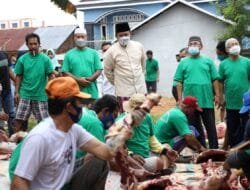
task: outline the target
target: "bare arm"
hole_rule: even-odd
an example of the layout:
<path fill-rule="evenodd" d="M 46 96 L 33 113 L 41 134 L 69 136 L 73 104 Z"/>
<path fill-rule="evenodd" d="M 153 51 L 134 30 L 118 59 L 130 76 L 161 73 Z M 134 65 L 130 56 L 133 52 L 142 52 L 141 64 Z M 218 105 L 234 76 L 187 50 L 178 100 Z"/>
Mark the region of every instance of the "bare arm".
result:
<path fill-rule="evenodd" d="M 15 80 L 16 81 L 15 86 L 15 92 L 19 92 L 20 86 L 22 80 L 22 76 L 20 75 L 16 75 Z"/>
<path fill-rule="evenodd" d="M 213 88 L 215 93 L 214 102 L 215 100 L 215 105 L 219 105 L 220 103 L 220 94 L 219 81 L 218 80 L 214 80 L 213 83 Z"/>
<path fill-rule="evenodd" d="M 220 96 L 220 105 L 222 106 L 223 103 L 224 105 L 224 83 L 223 82 L 219 82 L 219 90 L 220 94 L 219 92 Z"/>
<path fill-rule="evenodd" d="M 19 95 L 20 85 L 22 80 L 22 76 L 20 75 L 16 75 L 15 84 L 15 95 L 14 100 L 15 98 L 15 103 L 18 103 L 19 101 Z"/>
<path fill-rule="evenodd" d="M 92 154 L 96 156 L 101 159 L 106 160 L 110 160 L 114 157 L 114 153 L 109 149 L 107 145 L 98 140 L 94 138 L 95 139 L 92 139 L 85 144 L 81 147 L 82 150 Z"/>
<path fill-rule="evenodd" d="M 92 82 L 94 81 L 101 75 L 102 71 L 103 70 L 97 70 L 91 77 L 87 77 L 86 79 Z"/>
<path fill-rule="evenodd" d="M 186 142 L 190 147 L 199 152 L 201 152 L 205 150 L 205 149 L 193 135 L 185 135 L 184 138 Z"/>
<path fill-rule="evenodd" d="M 16 78 L 11 68 L 9 68 L 9 75 L 12 81 L 15 83 Z"/>
<path fill-rule="evenodd" d="M 178 82 L 177 87 L 178 101 L 179 103 L 182 99 L 182 91 L 183 87 L 182 83 Z"/>
<path fill-rule="evenodd" d="M 30 185 L 30 181 L 28 180 L 15 175 L 11 185 L 11 190 L 28 190 Z"/>
<path fill-rule="evenodd" d="M 51 80 L 55 78 L 55 76 L 54 72 L 50 73 L 48 76 L 49 80 Z"/>
<path fill-rule="evenodd" d="M 79 78 L 73 75 L 69 72 L 63 72 L 63 76 L 69 76 L 75 79 L 80 86 L 86 86 L 90 85 L 91 82 L 89 81 L 83 77 L 79 77 Z"/>
<path fill-rule="evenodd" d="M 69 72 L 63 72 L 63 74 L 62 72 L 63 76 L 69 76 L 73 78 L 78 82 L 78 80 L 81 78 L 76 77 Z"/>

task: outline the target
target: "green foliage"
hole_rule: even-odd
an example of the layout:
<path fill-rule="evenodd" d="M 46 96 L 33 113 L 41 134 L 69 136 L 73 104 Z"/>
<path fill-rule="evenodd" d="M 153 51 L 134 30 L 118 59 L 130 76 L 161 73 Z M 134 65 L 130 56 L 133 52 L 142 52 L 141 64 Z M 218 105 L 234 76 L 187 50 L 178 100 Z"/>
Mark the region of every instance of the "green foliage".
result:
<path fill-rule="evenodd" d="M 76 12 L 76 9 L 74 5 L 68 0 L 51 0 L 51 2 L 55 3 L 58 7 L 65 11 L 65 12 L 72 13 Z"/>
<path fill-rule="evenodd" d="M 217 7 L 221 15 L 222 14 L 223 15 L 225 19 L 230 20 L 234 22 L 234 24 L 228 26 L 228 27 L 225 33 L 220 36 L 220 39 L 223 40 L 233 37 L 234 37 L 240 40 L 243 36 L 249 35 L 249 31 L 247 31 L 247 26 L 250 26 L 250 11 L 246 9 L 246 5 L 250 6 L 250 0 L 226 0 L 223 2 L 219 1 L 218 3 L 217 1 Z"/>

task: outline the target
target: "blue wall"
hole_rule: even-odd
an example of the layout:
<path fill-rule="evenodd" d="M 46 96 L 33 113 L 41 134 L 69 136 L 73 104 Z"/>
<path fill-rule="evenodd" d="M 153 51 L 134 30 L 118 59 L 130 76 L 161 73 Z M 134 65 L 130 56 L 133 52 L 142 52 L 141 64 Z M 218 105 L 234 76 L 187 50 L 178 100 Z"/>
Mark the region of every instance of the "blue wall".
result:
<path fill-rule="evenodd" d="M 134 6 L 120 7 L 114 8 L 110 8 L 96 9 L 86 10 L 84 11 L 85 15 L 85 22 L 89 23 L 94 22 L 100 17 L 109 12 L 112 11 L 126 9 L 132 9 L 140 11 L 149 16 L 150 16 L 156 12 L 160 10 L 168 4 L 166 3 L 162 3 L 158 4 L 152 4 L 146 5 Z"/>
<path fill-rule="evenodd" d="M 138 13 L 143 13 L 145 16 L 145 18 L 150 16 L 161 10 L 163 8 L 169 4 L 167 3 L 160 3 L 156 4 L 143 5 L 131 6 L 124 7 L 110 8 L 105 8 L 86 10 L 84 11 L 85 15 L 85 22 L 88 23 L 93 24 L 94 32 L 93 36 L 95 40 L 101 40 L 101 29 L 99 19 L 104 16 L 106 17 L 107 21 L 107 39 L 113 39 L 114 35 L 114 29 L 113 16 L 126 15 Z M 195 3 L 194 5 L 209 12 L 213 14 L 217 14 L 218 16 L 218 12 L 214 3 L 206 2 L 204 3 Z"/>
<path fill-rule="evenodd" d="M 205 2 L 203 3 L 197 3 L 193 5 L 195 5 L 202 9 L 203 9 L 213 14 L 214 14 L 218 15 L 219 13 L 218 12 L 215 4 L 210 2 Z"/>

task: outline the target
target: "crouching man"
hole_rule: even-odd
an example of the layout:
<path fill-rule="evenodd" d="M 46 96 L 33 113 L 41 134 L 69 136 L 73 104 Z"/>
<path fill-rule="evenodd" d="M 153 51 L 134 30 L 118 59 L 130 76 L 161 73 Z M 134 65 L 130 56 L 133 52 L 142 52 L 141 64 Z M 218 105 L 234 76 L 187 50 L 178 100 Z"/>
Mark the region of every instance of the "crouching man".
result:
<path fill-rule="evenodd" d="M 12 190 L 41 189 L 55 190 L 60 189 L 67 183 L 71 183 L 72 187 L 76 189 L 103 189 L 108 171 L 107 165 L 105 160 L 111 160 L 114 154 L 106 145 L 95 138 L 84 129 L 76 123 L 80 120 L 82 112 L 82 107 L 81 100 L 83 99 L 90 98 L 90 95 L 80 91 L 78 84 L 70 77 L 61 77 L 50 81 L 46 86 L 46 90 L 48 97 L 49 112 L 50 116 L 38 124 L 28 135 L 25 139 L 22 146 L 19 160 L 14 174 L 14 178 L 11 187 Z M 75 158 L 77 147 L 96 156 L 96 158 L 86 163 L 73 175 L 75 162 Z M 81 185 L 77 187 L 78 180 L 75 180 L 75 176 L 78 176 L 81 175 Z M 95 174 L 85 175 L 94 168 Z M 84 180 L 86 183 L 82 186 Z M 100 171 L 103 173 L 98 173 Z"/>
<path fill-rule="evenodd" d="M 187 116 L 194 113 L 195 110 L 199 111 L 203 111 L 202 110 L 198 105 L 196 98 L 195 98 L 191 96 L 187 96 L 181 103 L 179 107 L 173 108 L 164 114 L 157 122 L 155 128 L 155 134 L 159 141 L 164 144 L 167 143 L 175 150 L 179 152 L 180 152 L 187 146 L 196 151 L 201 152 L 205 150 L 205 149 L 199 142 L 196 138 L 199 135 L 197 130 L 193 127 L 189 126 Z"/>

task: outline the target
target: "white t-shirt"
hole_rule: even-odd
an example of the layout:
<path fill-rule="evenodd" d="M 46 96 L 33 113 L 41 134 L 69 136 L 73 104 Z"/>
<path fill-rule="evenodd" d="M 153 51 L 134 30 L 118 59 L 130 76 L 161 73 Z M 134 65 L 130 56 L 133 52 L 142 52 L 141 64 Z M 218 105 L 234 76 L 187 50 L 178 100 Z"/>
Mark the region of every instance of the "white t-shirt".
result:
<path fill-rule="evenodd" d="M 15 171 L 15 175 L 26 179 L 31 181 L 30 189 L 39 190 L 56 190 L 62 188 L 65 183 L 69 182 L 72 176 L 73 171 L 74 167 L 76 150 L 83 145 L 93 138 L 93 136 L 80 126 L 78 124 L 74 124 L 70 130 L 66 133 L 62 131 L 57 129 L 52 119 L 53 118 L 47 118 L 36 126 L 29 134 L 26 138 L 22 146 L 20 157 Z"/>

